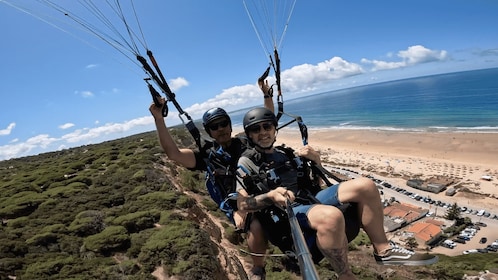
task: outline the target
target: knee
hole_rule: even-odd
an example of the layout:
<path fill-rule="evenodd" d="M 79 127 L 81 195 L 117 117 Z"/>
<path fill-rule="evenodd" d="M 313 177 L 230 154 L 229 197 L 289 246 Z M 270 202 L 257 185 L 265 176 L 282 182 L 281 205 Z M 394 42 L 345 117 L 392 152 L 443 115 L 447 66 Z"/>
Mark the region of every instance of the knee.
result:
<path fill-rule="evenodd" d="M 335 207 L 330 206 L 328 207 L 323 207 L 314 213 L 315 217 L 319 218 L 314 220 L 316 221 L 315 228 L 318 234 L 332 234 L 346 231 L 345 230 L 345 222 L 344 217 L 341 211 Z"/>
<path fill-rule="evenodd" d="M 357 191 L 358 192 L 365 195 L 373 194 L 378 195 L 378 191 L 377 187 L 373 181 L 371 179 L 363 177 L 361 177 L 353 180 L 354 184 L 355 182 L 355 187 Z"/>

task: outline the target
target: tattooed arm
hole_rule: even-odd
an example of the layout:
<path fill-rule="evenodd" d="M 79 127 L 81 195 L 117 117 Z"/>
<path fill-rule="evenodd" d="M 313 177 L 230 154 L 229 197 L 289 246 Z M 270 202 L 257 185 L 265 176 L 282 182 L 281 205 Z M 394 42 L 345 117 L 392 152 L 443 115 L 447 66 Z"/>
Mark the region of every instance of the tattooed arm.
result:
<path fill-rule="evenodd" d="M 286 202 L 288 198 L 292 202 L 295 198 L 293 192 L 281 187 L 275 189 L 263 194 L 252 196 L 248 195 L 244 189 L 239 190 L 239 194 L 237 200 L 238 209 L 245 211 L 256 211 L 261 210 L 271 205 L 276 204 L 284 207 Z"/>

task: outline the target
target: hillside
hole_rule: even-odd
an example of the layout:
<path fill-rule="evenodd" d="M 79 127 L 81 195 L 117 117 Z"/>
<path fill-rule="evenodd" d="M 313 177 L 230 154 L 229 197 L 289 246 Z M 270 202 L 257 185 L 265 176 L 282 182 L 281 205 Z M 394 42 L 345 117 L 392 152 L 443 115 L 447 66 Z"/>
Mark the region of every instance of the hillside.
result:
<path fill-rule="evenodd" d="M 178 279 L 244 279 L 243 267 L 248 265 L 248 257 L 239 253 L 239 248 L 245 248 L 243 236 L 235 234 L 232 227 L 210 199 L 203 185 L 203 175 L 180 168 L 166 159 L 157 142 L 155 131 L 106 142 L 0 162 L 0 216 L 2 223 L 0 230 L 0 279 L 167 279 L 174 276 Z M 492 266 L 498 267 L 498 254 L 449 257 L 442 256 L 438 264 L 428 267 L 380 267 L 374 263 L 368 238 L 361 234 L 350 246 L 353 271 L 361 279 L 461 279 L 464 273 L 473 275 Z M 290 269 L 289 262 L 286 258 L 268 258 L 267 270 L 269 279 L 300 279 Z M 184 129 L 176 129 L 174 134 L 180 146 L 193 146 L 190 137 Z M 317 266 L 322 279 L 336 279 L 326 261 Z"/>

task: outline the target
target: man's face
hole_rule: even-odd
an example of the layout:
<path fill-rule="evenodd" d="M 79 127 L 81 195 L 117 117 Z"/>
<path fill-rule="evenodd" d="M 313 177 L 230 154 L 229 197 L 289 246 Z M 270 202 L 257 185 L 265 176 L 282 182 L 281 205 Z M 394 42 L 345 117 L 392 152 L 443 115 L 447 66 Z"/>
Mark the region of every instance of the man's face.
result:
<path fill-rule="evenodd" d="M 230 142 L 232 129 L 230 123 L 230 121 L 226 118 L 222 117 L 214 120 L 208 126 L 208 128 L 211 134 L 211 136 L 218 144 L 223 145 Z"/>
<path fill-rule="evenodd" d="M 263 148 L 270 148 L 273 144 L 275 140 L 276 135 L 275 134 L 275 125 L 271 122 L 262 122 L 250 126 L 247 130 L 248 132 L 248 136 L 252 141 L 255 144 Z"/>

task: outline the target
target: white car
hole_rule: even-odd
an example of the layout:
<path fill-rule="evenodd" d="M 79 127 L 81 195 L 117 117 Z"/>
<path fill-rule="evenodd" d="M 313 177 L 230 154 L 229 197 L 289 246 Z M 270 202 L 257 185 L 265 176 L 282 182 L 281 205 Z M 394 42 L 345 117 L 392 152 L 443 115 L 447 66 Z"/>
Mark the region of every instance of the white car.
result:
<path fill-rule="evenodd" d="M 465 250 L 464 249 L 463 254 L 469 254 L 478 253 L 478 250 L 476 249 L 471 249 L 467 250 Z"/>
<path fill-rule="evenodd" d="M 448 246 L 448 247 L 454 249 L 452 248 L 456 247 L 456 243 L 454 241 L 450 240 L 445 240 L 443 243 Z"/>

